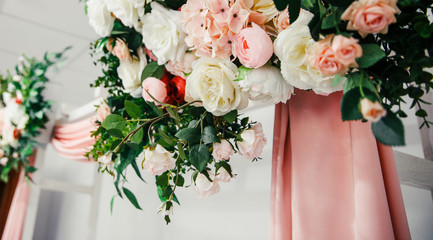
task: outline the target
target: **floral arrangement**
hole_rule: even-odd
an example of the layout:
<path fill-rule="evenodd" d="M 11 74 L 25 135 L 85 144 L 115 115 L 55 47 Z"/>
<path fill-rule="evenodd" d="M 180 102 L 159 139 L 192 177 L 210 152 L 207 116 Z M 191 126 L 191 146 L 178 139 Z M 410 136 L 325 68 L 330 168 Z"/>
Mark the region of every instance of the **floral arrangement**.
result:
<path fill-rule="evenodd" d="M 63 52 L 57 53 L 46 53 L 42 61 L 24 56 L 20 57 L 19 63 L 15 68 L 15 75 L 8 71 L 5 76 L 0 75 L 0 173 L 1 171 L 0 179 L 5 182 L 8 182 L 9 172 L 14 169 L 18 171 L 19 167 L 23 169 L 27 178 L 29 178 L 29 174 L 37 170 L 32 166 L 28 159 L 33 153 L 38 144 L 35 139 L 40 133 L 40 129 L 43 129 L 48 121 L 47 115 L 51 109 L 52 101 L 46 101 L 42 93 L 48 79 L 45 74 L 49 68 L 63 60 L 63 55 L 67 48 Z"/>
<path fill-rule="evenodd" d="M 206 197 L 219 191 L 219 182 L 229 182 L 234 175 L 230 165 L 230 157 L 236 152 L 252 160 L 258 159 L 266 141 L 260 124 L 241 117 L 238 112 L 248 106 L 249 100 L 275 104 L 288 101 L 296 88 L 313 91 L 318 94 L 327 95 L 337 91 L 344 91 L 341 107 L 342 119 L 372 121 L 372 132 L 380 142 L 390 145 L 404 145 L 404 128 L 398 117 L 406 117 L 400 106 L 404 101 L 402 97 L 408 95 L 419 108 L 416 115 L 424 118 L 424 125 L 430 125 L 422 108 L 422 95 L 430 90 L 432 75 L 423 69 L 432 66 L 431 52 L 433 27 L 426 15 L 431 8 L 431 1 L 362 0 L 358 1 L 330 0 L 322 1 L 302 0 L 174 0 L 156 1 L 134 0 L 88 0 L 85 5 L 90 24 L 101 37 L 91 45 L 92 53 L 104 67 L 103 74 L 91 86 L 108 88 L 109 96 L 98 110 L 100 127 L 93 134 L 98 141 L 87 155 L 101 163 L 101 171 L 113 174 L 115 187 L 120 197 L 126 196 L 136 208 L 140 208 L 135 195 L 125 187 L 127 166 L 131 166 L 141 179 L 140 166 L 154 176 L 166 222 L 170 221 L 169 215 L 173 208 L 173 202 L 178 202 L 174 191 L 179 187 L 193 187 L 199 196 Z M 191 180 L 185 178 L 190 172 Z"/>

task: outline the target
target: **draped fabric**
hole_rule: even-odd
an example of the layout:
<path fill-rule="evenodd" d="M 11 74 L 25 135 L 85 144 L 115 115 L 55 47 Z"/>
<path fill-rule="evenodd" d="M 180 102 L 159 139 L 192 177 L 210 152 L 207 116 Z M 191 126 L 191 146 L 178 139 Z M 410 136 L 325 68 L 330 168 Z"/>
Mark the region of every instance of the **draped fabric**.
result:
<path fill-rule="evenodd" d="M 96 130 L 98 128 L 95 124 L 95 117 L 91 117 L 74 123 L 62 124 L 56 125 L 54 129 L 53 136 L 51 143 L 58 154 L 67 158 L 80 161 L 88 161 L 88 158 L 84 157 L 84 154 L 89 151 L 90 147 L 95 143 L 95 139 L 91 136 L 91 132 Z"/>
<path fill-rule="evenodd" d="M 18 181 L 12 201 L 8 215 L 4 231 L 2 236 L 2 240 L 21 240 L 27 208 L 27 206 L 30 194 L 30 186 L 28 182 L 26 182 L 24 171 L 21 168 L 20 175 Z M 33 155 L 29 158 L 29 162 L 33 165 L 35 160 L 36 150 Z"/>
<path fill-rule="evenodd" d="M 271 200 L 271 240 L 357 239 L 364 240 L 411 239 L 410 235 L 394 159 L 391 148 L 377 143 L 371 132 L 371 125 L 359 121 L 343 122 L 340 118 L 340 101 L 343 93 L 334 93 L 328 96 L 320 96 L 312 92 L 297 90 L 288 104 L 280 104 L 276 106 L 274 135 Z"/>

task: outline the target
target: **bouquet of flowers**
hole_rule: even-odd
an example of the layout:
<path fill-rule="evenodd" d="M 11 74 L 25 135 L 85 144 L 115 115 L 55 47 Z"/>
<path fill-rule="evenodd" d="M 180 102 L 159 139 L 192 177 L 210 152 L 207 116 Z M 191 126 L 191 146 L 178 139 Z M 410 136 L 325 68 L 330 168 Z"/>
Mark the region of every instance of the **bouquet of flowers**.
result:
<path fill-rule="evenodd" d="M 427 126 L 426 113 L 422 108 L 422 94 L 430 90 L 432 75 L 423 69 L 432 65 L 431 52 L 433 27 L 425 14 L 431 9 L 431 0 L 398 2 L 390 0 L 362 0 L 358 1 L 330 0 L 323 1 L 299 0 L 173 0 L 156 1 L 135 0 L 87 0 L 86 7 L 89 23 L 101 37 L 91 45 L 92 53 L 104 67 L 103 74 L 91 86 L 108 88 L 109 96 L 99 107 L 98 112 L 100 127 L 93 134 L 98 141 L 87 155 L 101 163 L 101 170 L 112 174 L 118 195 L 127 197 L 135 207 L 140 208 L 135 195 L 124 186 L 126 179 L 125 169 L 130 165 L 141 179 L 140 167 L 154 175 L 166 222 L 175 202 L 179 202 L 175 194 L 176 188 L 193 186 L 198 195 L 204 197 L 219 192 L 219 183 L 229 181 L 233 176 L 229 158 L 236 152 L 252 160 L 258 159 L 266 141 L 260 124 L 241 117 L 237 111 L 247 107 L 250 100 L 273 104 L 288 101 L 296 88 L 312 91 L 324 95 L 343 90 L 344 94 L 341 106 L 342 119 L 371 121 L 373 133 L 380 142 L 390 145 L 404 145 L 403 126 L 397 115 L 404 118 L 405 114 L 400 108 L 403 96 L 408 95 L 419 108 L 416 115 L 423 117 Z M 185 178 L 189 172 L 191 180 Z"/>
<path fill-rule="evenodd" d="M 42 94 L 42 92 L 48 79 L 46 75 L 47 70 L 52 66 L 63 60 L 63 55 L 67 48 L 63 52 L 57 53 L 46 53 L 42 61 L 24 56 L 20 57 L 19 63 L 15 69 L 15 75 L 8 71 L 5 76 L 0 76 L 0 169 L 1 175 L 0 179 L 6 183 L 8 180 L 9 172 L 13 169 L 17 170 L 22 167 L 27 177 L 36 170 L 30 163 L 28 159 L 33 153 L 38 144 L 35 139 L 40 133 L 39 129 L 44 128 L 49 119 L 47 115 L 51 109 L 52 101 L 47 101 Z"/>

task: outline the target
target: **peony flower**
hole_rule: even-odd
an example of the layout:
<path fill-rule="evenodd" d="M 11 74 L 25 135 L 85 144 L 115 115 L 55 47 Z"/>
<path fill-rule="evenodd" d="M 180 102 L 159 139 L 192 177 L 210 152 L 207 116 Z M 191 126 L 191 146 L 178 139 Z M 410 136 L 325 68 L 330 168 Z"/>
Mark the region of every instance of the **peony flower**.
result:
<path fill-rule="evenodd" d="M 261 123 L 257 123 L 251 128 L 247 130 L 244 130 L 241 134 L 242 141 L 238 142 L 237 143 L 239 149 L 239 153 L 244 156 L 251 160 L 260 156 L 265 145 L 267 140 L 266 139 L 264 135 Z"/>
<path fill-rule="evenodd" d="M 333 35 L 328 35 L 327 38 L 313 44 L 312 46 L 307 60 L 310 65 L 320 71 L 323 76 L 333 76 L 336 74 L 343 75 L 347 72 L 349 68 L 343 64 L 336 58 L 334 50 L 331 47 L 330 42 Z"/>
<path fill-rule="evenodd" d="M 174 155 L 173 154 L 169 152 L 164 148 L 161 145 L 157 144 L 155 149 L 148 148 L 144 149 L 142 153 L 136 159 L 140 160 L 144 159 L 144 169 L 149 172 L 153 175 L 160 175 L 165 172 L 165 171 L 170 170 L 175 168 L 176 161 L 175 160 L 172 156 Z"/>
<path fill-rule="evenodd" d="M 165 102 L 173 104 L 177 104 L 184 103 L 185 101 L 185 90 L 186 80 L 178 76 L 177 76 L 168 81 L 167 88 L 167 90 L 168 94 L 166 99 Z"/>
<path fill-rule="evenodd" d="M 143 26 L 143 41 L 147 48 L 152 51 L 158 60 L 158 64 L 161 65 L 165 64 L 168 60 L 175 61 L 181 61 L 187 49 L 187 46 L 184 40 L 185 36 L 179 19 L 180 11 L 169 10 L 156 2 L 152 2 L 151 5 L 152 9 L 151 13 L 145 14 L 141 19 Z"/>
<path fill-rule="evenodd" d="M 127 61 L 120 61 L 119 67 L 117 68 L 118 76 L 122 80 L 122 84 L 126 92 L 132 94 L 130 95 L 136 98 L 141 97 L 142 92 L 141 83 L 141 75 L 142 71 L 147 64 L 144 56 L 140 56 L 140 60 L 134 57 L 131 62 Z"/>
<path fill-rule="evenodd" d="M 358 30 L 359 34 L 364 37 L 370 33 L 379 33 L 386 34 L 388 30 L 389 25 L 396 22 L 395 14 L 400 12 L 396 5 L 398 0 L 360 0 L 358 1 L 354 1 L 344 12 L 341 17 L 342 20 L 348 20 L 347 29 L 350 30 Z"/>
<path fill-rule="evenodd" d="M 152 99 L 152 97 L 154 98 L 158 101 L 164 103 L 167 96 L 167 91 L 166 84 L 162 81 L 161 80 L 154 77 L 147 77 L 142 83 L 142 96 L 144 100 L 150 102 L 154 102 L 154 99 Z M 159 103 L 156 102 L 154 103 L 158 105 Z"/>
<path fill-rule="evenodd" d="M 101 169 L 104 170 L 106 169 L 107 170 L 111 172 L 114 170 L 114 162 L 112 161 L 112 157 L 113 153 L 112 152 L 108 152 L 108 153 L 102 156 L 98 157 L 98 158 L 97 162 L 101 164 Z"/>
<path fill-rule="evenodd" d="M 273 20 L 274 25 L 277 30 L 278 34 L 279 33 L 287 28 L 290 24 L 290 18 L 288 12 L 288 8 L 285 9 L 285 10 L 278 13 L 278 14 Z"/>
<path fill-rule="evenodd" d="M 307 64 L 307 55 L 315 42 L 310 35 L 308 24 L 311 20 L 313 16 L 309 11 L 301 11 L 300 15 L 297 20 L 286 29 L 279 33 L 274 42 L 274 52 L 281 62 L 281 72 L 285 80 L 294 87 L 306 90 L 312 89 L 317 93 L 323 93 L 328 94 L 337 91 L 342 90 L 344 81 L 337 86 L 332 86 L 333 76 L 322 76 L 317 69 Z"/>
<path fill-rule="evenodd" d="M 5 166 L 6 166 L 7 162 L 8 162 L 8 158 L 7 157 L 3 157 L 1 158 L 0 159 L 0 165 Z"/>
<path fill-rule="evenodd" d="M 363 98 L 360 102 L 360 111 L 362 114 L 364 119 L 365 119 L 372 122 L 378 122 L 382 117 L 386 116 L 387 111 L 383 108 L 382 104 L 377 101 L 373 102 L 367 98 Z"/>
<path fill-rule="evenodd" d="M 341 63 L 346 66 L 357 67 L 358 65 L 356 62 L 356 58 L 360 58 L 362 55 L 362 49 L 360 45 L 358 44 L 358 40 L 352 37 L 348 38 L 341 35 L 338 35 L 333 37 L 332 43 L 331 47 L 335 54 L 335 58 Z"/>
<path fill-rule="evenodd" d="M 203 174 L 199 173 L 195 181 L 195 190 L 197 194 L 200 198 L 205 198 L 217 193 L 220 191 L 220 188 L 217 180 L 213 175 L 209 174 L 210 178 L 211 178 L 212 182 Z"/>
<path fill-rule="evenodd" d="M 270 103 L 275 104 L 281 102 L 285 103 L 290 98 L 294 91 L 294 87 L 287 83 L 284 79 L 280 71 L 277 67 L 265 65 L 259 68 L 251 69 L 246 75 L 244 79 L 238 82 L 241 90 L 248 93 L 250 99 L 266 103 Z"/>
<path fill-rule="evenodd" d="M 106 4 L 107 0 L 89 0 L 86 2 L 87 8 L 87 14 L 89 18 L 89 23 L 93 28 L 97 34 L 103 37 L 108 36 L 110 35 L 115 19 L 111 16 L 111 12 L 107 10 L 107 6 Z"/>
<path fill-rule="evenodd" d="M 188 77 L 186 81 L 186 101 L 201 100 L 205 109 L 217 116 L 223 115 L 235 109 L 245 107 L 243 103 L 246 99 L 244 95 L 239 89 L 238 83 L 234 81 L 237 77 L 238 70 L 235 64 L 228 60 L 204 57 L 199 59 L 192 64 L 192 72 Z"/>
<path fill-rule="evenodd" d="M 97 120 L 102 123 L 109 114 L 111 114 L 111 110 L 109 106 L 107 105 L 105 101 L 103 101 L 99 106 L 97 110 Z"/>
<path fill-rule="evenodd" d="M 110 38 L 107 42 L 106 47 L 108 51 L 109 51 L 119 59 L 119 60 L 124 61 L 132 61 L 131 55 L 130 54 L 129 49 L 125 42 L 121 39 L 120 38 L 116 38 L 114 48 L 113 45 L 113 38 Z"/>
<path fill-rule="evenodd" d="M 220 143 L 214 142 L 213 144 L 213 148 L 212 155 L 215 160 L 229 160 L 230 158 L 234 153 L 234 151 L 231 145 L 227 140 L 223 139 L 222 139 Z"/>
<path fill-rule="evenodd" d="M 222 182 L 226 183 L 230 182 L 232 177 L 231 177 L 229 173 L 224 167 L 220 167 L 217 172 L 217 174 L 215 178 L 217 180 L 220 182 Z"/>
<path fill-rule="evenodd" d="M 123 24 L 124 25 L 133 28 L 135 28 L 138 32 L 140 28 L 139 17 L 142 14 L 138 13 L 142 11 L 144 12 L 144 7 L 142 10 L 135 7 L 136 5 L 137 7 L 137 1 L 123 0 L 106 0 L 106 6 L 107 10 L 114 14 L 116 18 L 120 19 L 120 20 Z"/>
<path fill-rule="evenodd" d="M 251 28 L 245 28 L 238 33 L 234 38 L 234 43 L 233 54 L 238 58 L 243 65 L 249 68 L 257 68 L 262 66 L 270 59 L 273 54 L 273 44 L 271 39 L 269 35 L 261 28 L 257 24 L 253 23 Z"/>
<path fill-rule="evenodd" d="M 169 60 L 165 66 L 167 71 L 174 75 L 182 77 L 183 79 L 187 79 L 186 78 L 185 74 L 191 73 L 192 69 L 191 70 L 192 62 L 193 62 L 199 58 L 192 52 L 188 52 L 190 53 L 185 53 L 184 57 L 179 61 L 173 61 Z"/>
<path fill-rule="evenodd" d="M 254 0 L 254 3 L 251 9 L 252 10 L 262 14 L 266 16 L 266 22 L 268 22 L 274 18 L 279 12 L 276 8 L 276 7 L 273 0 Z"/>

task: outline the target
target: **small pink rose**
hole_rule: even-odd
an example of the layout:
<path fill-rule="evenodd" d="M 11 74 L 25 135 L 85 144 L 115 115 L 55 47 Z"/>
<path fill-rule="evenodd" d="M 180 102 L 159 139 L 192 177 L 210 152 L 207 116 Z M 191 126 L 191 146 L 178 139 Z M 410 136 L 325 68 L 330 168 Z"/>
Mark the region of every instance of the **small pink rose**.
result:
<path fill-rule="evenodd" d="M 360 0 L 352 3 L 345 11 L 341 17 L 342 20 L 348 20 L 347 30 L 358 30 L 359 34 L 363 37 L 370 33 L 379 33 L 386 34 L 388 30 L 388 26 L 393 23 L 397 21 L 394 15 L 395 14 L 400 12 L 396 5 L 397 0 Z"/>
<path fill-rule="evenodd" d="M 155 149 L 148 148 L 144 149 L 142 153 L 137 157 L 137 159 L 144 162 L 143 166 L 145 170 L 149 172 L 153 175 L 160 175 L 169 170 L 174 169 L 176 165 L 176 161 L 173 157 L 173 154 L 168 151 L 160 145 L 158 144 Z"/>
<path fill-rule="evenodd" d="M 253 23 L 251 27 L 245 28 L 240 31 L 234 38 L 234 45 L 233 54 L 238 57 L 241 63 L 245 66 L 249 68 L 257 68 L 263 66 L 271 57 L 273 53 L 273 43 L 269 35 L 261 28 L 257 24 Z"/>
<path fill-rule="evenodd" d="M 215 142 L 214 144 L 213 142 L 213 150 L 212 155 L 215 160 L 229 160 L 231 155 L 235 154 L 231 145 L 227 140 L 223 139 L 220 143 Z"/>
<path fill-rule="evenodd" d="M 374 122 L 378 122 L 382 117 L 386 116 L 386 111 L 381 104 L 377 101 L 373 102 L 367 98 L 363 98 L 360 102 L 360 110 L 363 116 L 363 118 L 369 121 Z"/>
<path fill-rule="evenodd" d="M 337 60 L 334 50 L 331 48 L 330 41 L 333 35 L 329 35 L 327 38 L 315 43 L 311 49 L 307 60 L 310 66 L 314 67 L 316 69 L 324 76 L 332 76 L 336 74 L 344 75 L 348 70 L 348 66 L 343 65 L 340 61 Z"/>
<path fill-rule="evenodd" d="M 358 40 L 352 37 L 348 38 L 341 35 L 338 35 L 333 38 L 331 47 L 335 53 L 335 58 L 341 63 L 346 66 L 350 66 L 357 67 L 356 58 L 360 58 L 362 55 L 362 49 L 360 45 L 358 44 Z"/>
<path fill-rule="evenodd" d="M 118 38 L 115 40 L 115 44 L 113 48 L 113 45 L 112 47 L 113 41 L 111 37 L 107 43 L 107 50 L 108 50 L 120 60 L 123 61 L 127 61 L 131 62 L 132 60 L 129 50 L 129 49 L 126 44 L 122 39 Z"/>
<path fill-rule="evenodd" d="M 111 111 L 108 105 L 104 102 L 98 107 L 97 114 L 97 120 L 102 123 L 109 114 L 111 114 Z"/>
<path fill-rule="evenodd" d="M 218 181 L 226 183 L 230 182 L 232 177 L 230 175 L 228 171 L 223 167 L 222 167 L 220 168 L 219 168 L 217 173 L 216 178 Z"/>
<path fill-rule="evenodd" d="M 251 160 L 260 156 L 265 145 L 267 140 L 266 139 L 264 135 L 261 123 L 257 123 L 251 128 L 242 132 L 241 137 L 244 140 L 237 143 L 239 149 L 239 153 L 244 156 Z"/>
<path fill-rule="evenodd" d="M 279 12 L 279 13 L 273 20 L 274 25 L 278 33 L 279 33 L 287 28 L 290 24 L 290 20 L 288 12 L 288 8 L 287 8 L 283 11 Z"/>
<path fill-rule="evenodd" d="M 163 81 L 154 77 L 148 77 L 142 82 L 142 86 L 143 90 L 142 95 L 143 99 L 150 102 L 154 102 L 153 98 L 160 102 L 164 102 L 167 96 L 167 92 L 166 85 Z M 154 103 L 157 104 L 159 103 Z"/>
<path fill-rule="evenodd" d="M 203 174 L 199 173 L 195 181 L 195 190 L 197 194 L 200 198 L 205 198 L 217 193 L 220 191 L 220 187 L 217 179 L 211 174 L 209 174 L 211 181 Z"/>

